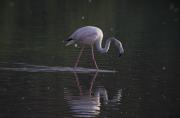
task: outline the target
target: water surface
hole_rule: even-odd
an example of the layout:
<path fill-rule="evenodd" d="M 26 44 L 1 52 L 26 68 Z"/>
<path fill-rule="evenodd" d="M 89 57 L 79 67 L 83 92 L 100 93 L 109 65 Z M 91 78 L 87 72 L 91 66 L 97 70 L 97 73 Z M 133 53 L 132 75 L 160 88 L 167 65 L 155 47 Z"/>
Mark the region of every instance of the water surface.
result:
<path fill-rule="evenodd" d="M 5 118 L 64 118 L 89 117 L 110 118 L 124 117 L 129 118 L 174 118 L 179 116 L 179 109 L 180 97 L 178 93 L 179 87 L 179 71 L 178 67 L 180 60 L 178 51 L 179 49 L 179 7 L 175 1 L 144 1 L 140 0 L 136 1 L 118 0 L 105 1 L 85 0 L 78 0 L 74 1 L 68 0 L 48 0 L 44 1 L 40 0 L 37 1 L 23 0 L 0 1 L 0 83 L 0 117 Z M 104 55 L 95 50 L 95 57 L 100 70 L 96 70 L 92 63 L 90 52 L 90 48 L 86 48 L 81 58 L 80 63 L 78 68 L 74 69 L 74 65 L 81 46 L 73 47 L 75 46 L 65 47 L 64 41 L 76 28 L 91 24 L 99 27 L 103 30 L 105 39 L 109 37 L 113 36 L 122 41 L 124 47 L 125 53 L 121 58 L 117 57 L 115 48 L 112 46 L 107 54 Z"/>

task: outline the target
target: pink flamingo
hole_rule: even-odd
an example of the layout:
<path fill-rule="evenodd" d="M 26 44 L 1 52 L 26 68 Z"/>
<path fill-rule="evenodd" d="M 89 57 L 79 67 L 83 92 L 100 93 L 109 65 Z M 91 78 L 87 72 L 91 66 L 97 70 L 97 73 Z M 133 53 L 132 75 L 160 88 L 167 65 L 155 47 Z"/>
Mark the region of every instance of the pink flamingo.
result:
<path fill-rule="evenodd" d="M 115 38 L 113 37 L 107 39 L 106 42 L 105 46 L 103 49 L 101 45 L 102 44 L 103 34 L 102 30 L 100 28 L 93 26 L 86 26 L 84 27 L 78 28 L 75 32 L 70 35 L 70 37 L 65 41 L 68 41 L 66 45 L 67 46 L 71 45 L 76 43 L 83 44 L 82 48 L 81 49 L 78 57 L 74 67 L 76 68 L 77 67 L 81 56 L 85 47 L 85 45 L 89 45 L 91 46 L 91 50 L 93 62 L 97 70 L 98 68 L 94 55 L 93 46 L 95 45 L 97 49 L 100 53 L 107 53 L 109 49 L 111 41 L 113 41 L 115 45 L 118 49 L 119 58 L 124 52 L 124 50 L 121 42 Z"/>

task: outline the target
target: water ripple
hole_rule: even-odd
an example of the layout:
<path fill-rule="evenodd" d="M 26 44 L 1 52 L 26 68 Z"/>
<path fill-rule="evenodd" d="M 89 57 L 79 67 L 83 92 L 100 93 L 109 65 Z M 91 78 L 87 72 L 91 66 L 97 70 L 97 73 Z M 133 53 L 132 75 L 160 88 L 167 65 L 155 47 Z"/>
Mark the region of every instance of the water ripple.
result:
<path fill-rule="evenodd" d="M 0 66 L 1 64 L 0 70 L 12 71 L 16 71 L 31 72 L 69 72 L 84 73 L 92 73 L 96 72 L 107 73 L 114 73 L 117 71 L 111 70 L 106 70 L 98 69 L 100 70 L 89 68 L 79 67 L 75 68 L 73 67 L 69 67 L 53 66 L 48 66 L 38 65 L 34 65 L 23 63 L 16 63 L 10 64 L 6 63 L 8 64 L 3 63 L 3 65 L 1 62 Z"/>

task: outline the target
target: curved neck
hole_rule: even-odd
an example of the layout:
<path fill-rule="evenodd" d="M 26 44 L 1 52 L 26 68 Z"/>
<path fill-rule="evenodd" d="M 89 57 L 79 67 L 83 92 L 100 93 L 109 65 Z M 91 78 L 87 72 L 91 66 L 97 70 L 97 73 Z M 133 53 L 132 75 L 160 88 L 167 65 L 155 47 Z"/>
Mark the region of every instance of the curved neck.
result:
<path fill-rule="evenodd" d="M 97 42 L 95 43 L 97 50 L 101 53 L 107 53 L 109 49 L 112 38 L 110 38 L 106 40 L 105 46 L 106 47 L 102 48 L 102 38 L 101 40 L 97 40 Z"/>
<path fill-rule="evenodd" d="M 105 46 L 103 49 L 101 45 L 102 43 L 102 39 L 98 40 L 97 40 L 95 44 L 96 44 L 96 47 L 99 52 L 104 53 L 108 52 L 110 45 L 111 41 L 113 41 L 115 46 L 117 47 L 119 56 L 122 56 L 120 55 L 124 53 L 124 50 L 121 42 L 115 38 L 114 37 L 110 37 L 112 38 L 107 39 L 105 45 Z"/>

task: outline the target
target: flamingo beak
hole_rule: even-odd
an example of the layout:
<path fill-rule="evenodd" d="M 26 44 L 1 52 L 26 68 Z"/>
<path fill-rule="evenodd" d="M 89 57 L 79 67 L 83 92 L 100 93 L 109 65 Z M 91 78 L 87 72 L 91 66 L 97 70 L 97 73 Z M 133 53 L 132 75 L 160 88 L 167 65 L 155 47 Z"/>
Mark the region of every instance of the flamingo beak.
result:
<path fill-rule="evenodd" d="M 118 57 L 121 57 L 122 55 L 123 54 L 119 53 Z"/>

